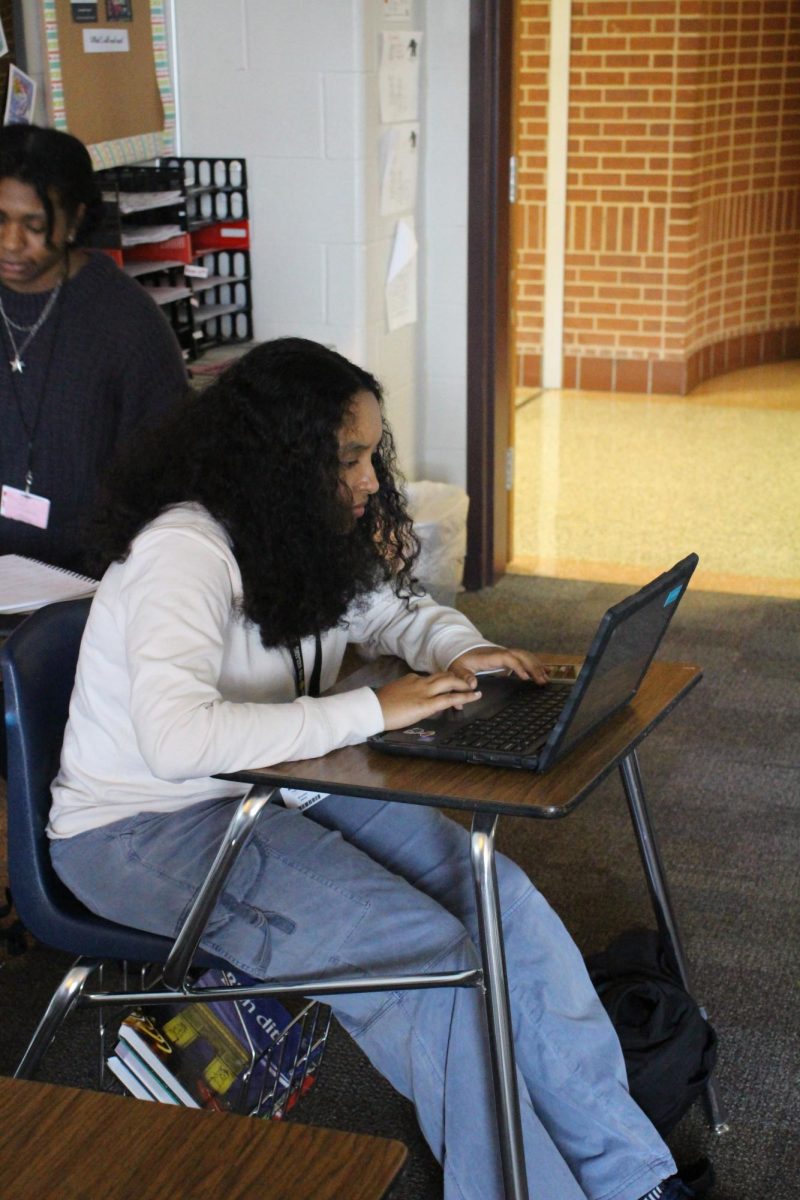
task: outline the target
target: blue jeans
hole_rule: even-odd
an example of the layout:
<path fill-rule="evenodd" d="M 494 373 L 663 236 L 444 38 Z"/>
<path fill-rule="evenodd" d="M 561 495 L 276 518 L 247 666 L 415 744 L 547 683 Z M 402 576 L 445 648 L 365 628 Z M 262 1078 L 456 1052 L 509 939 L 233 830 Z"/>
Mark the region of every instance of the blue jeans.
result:
<path fill-rule="evenodd" d="M 238 861 L 202 941 L 209 949 L 257 978 L 462 969 L 479 962 L 477 923 L 467 831 L 432 808 L 331 795 L 304 814 L 269 804 Z M 637 1200 L 676 1169 L 667 1147 L 628 1093 L 620 1047 L 569 933 L 520 868 L 503 855 L 496 858 L 530 1194 L 550 1200 Z M 503 1192 L 483 1001 L 478 989 L 428 990 L 327 997 L 338 1019 L 392 1085 L 414 1102 L 423 1134 L 443 1167 L 445 1200 L 500 1200 Z M 146 814 L 51 844 L 54 866 L 66 885 L 90 908 L 120 923 L 174 935 L 233 813 L 232 800 L 207 801 L 174 814 Z"/>

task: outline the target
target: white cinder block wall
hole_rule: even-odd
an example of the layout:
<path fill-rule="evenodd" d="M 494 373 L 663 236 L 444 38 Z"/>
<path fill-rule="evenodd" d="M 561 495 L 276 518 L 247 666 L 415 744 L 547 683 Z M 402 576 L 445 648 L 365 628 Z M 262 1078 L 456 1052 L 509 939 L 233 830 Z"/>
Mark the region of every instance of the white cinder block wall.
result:
<path fill-rule="evenodd" d="M 375 373 L 382 380 L 403 470 L 409 476 L 464 484 L 466 429 L 466 198 L 469 0 L 412 0 L 410 18 L 388 22 L 383 0 L 173 0 L 181 153 L 188 155 L 244 156 L 248 163 L 255 326 L 258 339 L 293 333 L 327 342 Z M 419 323 L 388 333 L 383 290 L 396 218 L 380 216 L 378 66 L 380 29 L 418 29 L 424 33 L 421 63 L 421 164 L 416 220 L 419 245 Z"/>
<path fill-rule="evenodd" d="M 421 221 L 424 231 L 424 247 L 420 278 L 420 360 L 417 378 L 420 407 L 420 439 L 418 443 L 418 476 L 466 486 L 466 367 L 469 57 L 469 0 L 427 0 L 425 56 L 426 78 L 423 138 L 425 150 L 425 174 L 421 197 Z"/>
<path fill-rule="evenodd" d="M 258 339 L 297 333 L 332 345 L 376 374 L 383 382 L 403 470 L 410 479 L 427 478 L 464 485 L 466 474 L 466 355 L 467 157 L 469 0 L 411 0 L 408 19 L 388 21 L 384 0 L 165 0 L 168 28 L 173 38 L 181 154 L 246 157 L 249 175 L 255 329 Z M 378 34 L 383 28 L 421 30 L 421 157 L 415 218 L 419 252 L 418 324 L 389 333 L 386 327 L 384 287 L 396 218 L 379 215 Z M 40 85 L 35 119 L 46 124 L 41 33 L 34 4 L 24 4 L 25 67 Z"/>

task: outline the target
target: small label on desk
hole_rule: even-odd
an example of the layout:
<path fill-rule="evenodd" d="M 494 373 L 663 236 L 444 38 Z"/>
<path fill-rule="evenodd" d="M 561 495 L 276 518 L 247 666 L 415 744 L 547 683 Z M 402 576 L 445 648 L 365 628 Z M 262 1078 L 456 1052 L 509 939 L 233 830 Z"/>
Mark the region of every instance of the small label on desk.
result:
<path fill-rule="evenodd" d="M 547 669 L 548 676 L 552 680 L 573 681 L 576 679 L 579 668 L 574 664 L 548 664 Z"/>
<path fill-rule="evenodd" d="M 327 797 L 328 793 L 298 789 L 280 788 L 281 794 L 284 804 L 288 808 L 293 808 L 304 811 Z"/>

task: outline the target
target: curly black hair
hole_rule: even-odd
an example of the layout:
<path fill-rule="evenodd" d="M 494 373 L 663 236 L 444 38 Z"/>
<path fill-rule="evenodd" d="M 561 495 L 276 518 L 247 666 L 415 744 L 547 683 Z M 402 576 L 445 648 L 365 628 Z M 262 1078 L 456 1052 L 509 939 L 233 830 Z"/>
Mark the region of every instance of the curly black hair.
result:
<path fill-rule="evenodd" d="M 0 179 L 10 178 L 26 184 L 34 189 L 44 208 L 47 220 L 46 239 L 51 246 L 55 215 L 50 192 L 54 191 L 68 218 L 74 219 L 81 205 L 85 209 L 74 239 L 80 244 L 101 224 L 104 212 L 102 196 L 89 153 L 83 143 L 72 135 L 52 128 L 33 125 L 14 124 L 0 127 Z"/>
<path fill-rule="evenodd" d="M 256 346 L 198 395 L 185 397 L 157 428 L 138 434 L 109 474 L 95 540 L 96 572 L 126 557 L 134 536 L 163 510 L 186 501 L 199 503 L 226 529 L 243 578 L 243 614 L 258 626 L 263 644 L 270 647 L 334 627 L 342 621 L 349 607 L 384 582 L 391 582 L 398 595 L 408 598 L 421 592 L 411 571 L 419 548 L 397 479 L 394 445 L 387 423 L 372 462 L 380 489 L 368 499 L 365 515 L 353 525 L 346 520 L 350 504 L 341 496 L 338 434 L 359 391 L 371 392 L 384 410 L 380 385 L 373 376 L 328 347 L 300 338 L 282 338 Z"/>

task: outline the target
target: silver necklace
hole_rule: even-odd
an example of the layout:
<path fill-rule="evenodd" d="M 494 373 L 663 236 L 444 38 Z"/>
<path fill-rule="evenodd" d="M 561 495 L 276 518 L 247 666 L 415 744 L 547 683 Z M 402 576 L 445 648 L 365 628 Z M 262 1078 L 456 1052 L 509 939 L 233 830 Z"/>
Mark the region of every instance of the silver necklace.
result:
<path fill-rule="evenodd" d="M 51 293 L 38 319 L 31 326 L 23 326 L 16 324 L 9 319 L 6 313 L 0 296 L 0 312 L 14 356 L 9 362 L 12 372 L 23 373 L 25 365 L 22 355 L 28 347 L 39 330 L 43 325 L 52 311 L 64 282 L 63 276 Z M 28 333 L 21 345 L 17 346 L 12 329 Z"/>

